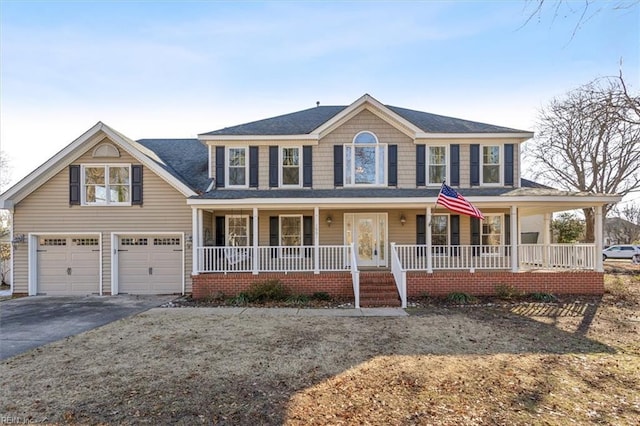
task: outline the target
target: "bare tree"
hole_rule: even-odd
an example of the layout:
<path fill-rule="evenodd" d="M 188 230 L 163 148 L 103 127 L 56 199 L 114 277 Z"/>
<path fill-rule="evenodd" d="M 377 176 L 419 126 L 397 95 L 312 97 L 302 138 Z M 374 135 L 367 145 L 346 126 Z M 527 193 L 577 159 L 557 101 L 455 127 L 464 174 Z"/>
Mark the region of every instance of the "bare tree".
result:
<path fill-rule="evenodd" d="M 527 17 L 522 26 L 522 28 L 535 19 L 539 22 L 543 20 L 543 14 L 549 9 L 552 14 L 552 22 L 555 22 L 559 18 L 576 20 L 571 36 L 572 40 L 580 28 L 584 25 L 594 16 L 604 10 L 610 10 L 622 12 L 630 10 L 634 8 L 640 4 L 640 0 L 621 0 L 611 1 L 583 0 L 579 1 L 573 0 L 525 0 L 525 10 Z"/>
<path fill-rule="evenodd" d="M 4 151 L 0 151 L 0 193 L 2 193 L 8 184 L 10 180 L 9 160 L 7 155 Z"/>
<path fill-rule="evenodd" d="M 595 80 L 552 101 L 539 112 L 537 135 L 528 148 L 527 156 L 536 164 L 536 178 L 566 190 L 604 194 L 616 193 L 623 196 L 640 189 L 640 96 L 629 92 L 623 78 L 619 76 Z M 594 210 L 588 207 L 584 212 L 587 227 L 585 240 L 594 242 Z M 614 205 L 607 205 L 604 217 Z"/>
<path fill-rule="evenodd" d="M 629 203 L 623 207 L 616 206 L 613 210 L 613 215 L 616 217 L 607 218 L 607 230 L 611 238 L 616 240 L 618 244 L 628 244 L 640 242 L 640 204 Z"/>

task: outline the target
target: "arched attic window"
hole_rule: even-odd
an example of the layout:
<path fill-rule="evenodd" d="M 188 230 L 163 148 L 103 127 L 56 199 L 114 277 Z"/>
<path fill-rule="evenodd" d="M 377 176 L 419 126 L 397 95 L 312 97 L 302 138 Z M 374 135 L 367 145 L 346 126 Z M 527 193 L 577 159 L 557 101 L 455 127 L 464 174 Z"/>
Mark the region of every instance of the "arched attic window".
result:
<path fill-rule="evenodd" d="M 367 131 L 362 131 L 355 135 L 351 144 L 345 144 L 344 148 L 345 156 L 344 166 L 345 186 L 362 186 L 366 185 L 370 186 L 387 184 L 387 144 L 380 143 L 377 137 L 374 133 Z"/>

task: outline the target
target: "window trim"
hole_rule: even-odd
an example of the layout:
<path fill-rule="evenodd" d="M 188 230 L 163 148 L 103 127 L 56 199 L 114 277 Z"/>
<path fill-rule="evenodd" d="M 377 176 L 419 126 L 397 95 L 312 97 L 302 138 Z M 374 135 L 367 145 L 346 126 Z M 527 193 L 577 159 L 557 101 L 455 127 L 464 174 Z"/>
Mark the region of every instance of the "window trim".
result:
<path fill-rule="evenodd" d="M 81 188 L 80 195 L 80 206 L 132 206 L 132 165 L 129 163 L 86 163 L 80 165 L 80 184 Z M 128 185 L 129 191 L 129 201 L 123 202 L 113 202 L 109 200 L 102 202 L 87 202 L 86 197 L 86 190 L 87 186 L 86 181 L 86 168 L 98 168 L 103 167 L 105 171 L 105 185 L 106 195 L 108 198 L 110 193 L 109 189 L 110 185 L 109 180 L 109 171 L 110 167 L 128 168 L 129 176 L 129 181 Z"/>
<path fill-rule="evenodd" d="M 280 252 L 279 257 L 284 258 L 300 258 L 304 257 L 304 252 L 302 248 L 304 247 L 304 231 L 303 214 L 283 214 L 278 216 L 279 250 Z M 283 239 L 284 235 L 282 227 L 282 219 L 287 217 L 294 217 L 299 218 L 299 222 L 300 224 L 299 229 L 300 245 L 283 245 Z"/>
<path fill-rule="evenodd" d="M 493 245 L 487 245 L 483 244 L 483 236 L 485 235 L 483 231 L 483 224 L 485 220 L 480 220 L 480 238 L 481 256 L 501 256 L 502 252 L 501 248 L 505 245 L 505 217 L 505 213 L 484 213 L 485 219 L 492 217 L 499 217 L 501 225 L 500 242 L 497 246 Z M 494 248 L 491 250 L 486 252 L 485 248 Z"/>
<path fill-rule="evenodd" d="M 370 131 L 365 130 L 357 133 L 352 140 L 351 143 L 343 144 L 343 187 L 387 187 L 389 176 L 388 168 L 389 158 L 388 143 L 380 143 L 376 134 Z M 375 177 L 376 183 L 355 183 L 355 148 L 368 148 L 375 148 Z M 356 143 L 355 141 L 359 135 L 366 133 L 370 134 L 375 138 L 375 143 Z M 380 168 L 379 159 L 380 161 L 380 150 L 384 150 L 384 159 L 382 164 L 384 176 L 383 181 L 378 183 L 378 172 Z M 352 154 L 351 162 L 347 161 L 347 153 L 351 148 Z"/>
<path fill-rule="evenodd" d="M 242 214 L 233 214 L 229 215 L 225 215 L 225 247 L 250 247 L 252 244 L 250 240 L 251 231 L 250 228 L 250 216 Z M 231 235 L 229 231 L 229 226 L 230 222 L 229 219 L 238 219 L 236 218 L 244 219 L 245 221 L 247 242 L 247 246 L 234 246 L 230 245 L 230 237 Z"/>
<path fill-rule="evenodd" d="M 444 178 L 446 182 L 449 182 L 450 174 L 450 158 L 449 147 L 448 145 L 436 144 L 431 145 L 427 144 L 425 147 L 425 186 L 429 186 L 434 187 L 442 185 L 442 182 L 430 182 L 430 156 L 429 154 L 430 148 L 435 148 L 439 147 L 444 148 L 445 154 L 445 164 L 444 162 L 445 169 Z"/>
<path fill-rule="evenodd" d="M 479 172 L 480 186 L 503 186 L 504 178 L 504 146 L 499 144 L 480 144 L 479 163 Z M 484 147 L 497 147 L 498 149 L 499 160 L 497 164 L 487 164 L 492 166 L 494 165 L 498 167 L 499 175 L 499 181 L 495 183 L 485 183 L 484 180 Z"/>
<path fill-rule="evenodd" d="M 298 188 L 302 187 L 303 175 L 303 150 L 301 146 L 279 146 L 278 167 L 278 171 L 279 187 L 284 188 Z M 285 184 L 283 177 L 285 167 L 283 163 L 283 149 L 291 149 L 293 148 L 298 149 L 298 184 Z M 291 165 L 286 167 L 292 167 Z"/>
<path fill-rule="evenodd" d="M 226 146 L 225 149 L 225 177 L 226 187 L 231 188 L 249 188 L 249 166 L 250 162 L 249 155 L 249 151 L 250 151 L 248 146 Z M 245 163 L 244 167 L 245 179 L 245 185 L 235 185 L 231 184 L 230 179 L 230 173 L 229 173 L 231 157 L 230 152 L 233 149 L 243 149 L 245 152 Z"/>

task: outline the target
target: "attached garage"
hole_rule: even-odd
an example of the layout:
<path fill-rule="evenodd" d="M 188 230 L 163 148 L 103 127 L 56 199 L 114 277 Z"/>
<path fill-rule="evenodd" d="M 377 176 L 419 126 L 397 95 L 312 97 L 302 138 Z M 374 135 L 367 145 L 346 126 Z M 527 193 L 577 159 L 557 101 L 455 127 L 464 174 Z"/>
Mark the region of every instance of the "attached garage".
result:
<path fill-rule="evenodd" d="M 42 235 L 37 237 L 37 284 L 36 293 L 50 295 L 76 295 L 99 294 L 101 282 L 100 265 L 101 253 L 99 236 L 93 235 Z"/>
<path fill-rule="evenodd" d="M 117 264 L 117 293 L 140 294 L 166 294 L 183 293 L 184 266 L 183 247 L 183 234 L 170 234 L 144 235 L 117 235 L 114 239 L 114 245 L 117 244 L 117 259 L 114 259 L 114 264 Z"/>

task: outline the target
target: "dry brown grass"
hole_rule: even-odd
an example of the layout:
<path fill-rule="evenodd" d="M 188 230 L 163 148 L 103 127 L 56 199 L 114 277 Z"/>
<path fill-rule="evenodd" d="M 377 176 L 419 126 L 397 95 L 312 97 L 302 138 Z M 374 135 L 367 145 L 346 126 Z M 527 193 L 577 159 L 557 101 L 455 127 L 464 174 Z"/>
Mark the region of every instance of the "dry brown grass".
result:
<path fill-rule="evenodd" d="M 640 280 L 636 274 L 607 278 L 607 293 L 601 301 L 574 301 L 556 304 L 525 303 L 500 306 L 458 308 L 437 306 L 415 309 L 409 318 L 357 318 L 214 315 L 206 308 L 158 309 L 84 333 L 7 360 L 0 367 L 0 412 L 2 416 L 54 423 L 127 424 L 388 424 L 563 424 L 573 421 L 579 424 L 636 424 L 640 416 Z"/>

